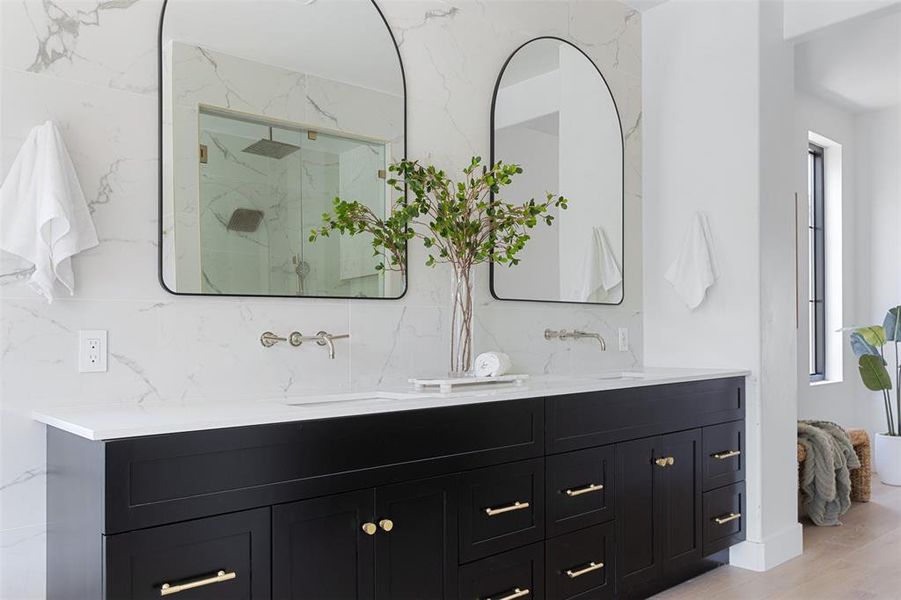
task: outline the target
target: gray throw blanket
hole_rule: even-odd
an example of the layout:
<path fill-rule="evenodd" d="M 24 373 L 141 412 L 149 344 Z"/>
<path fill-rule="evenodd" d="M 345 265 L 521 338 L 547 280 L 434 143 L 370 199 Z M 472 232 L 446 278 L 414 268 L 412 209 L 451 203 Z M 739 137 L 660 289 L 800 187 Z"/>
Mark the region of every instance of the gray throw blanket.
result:
<path fill-rule="evenodd" d="M 798 421 L 798 441 L 806 449 L 806 456 L 800 476 L 800 486 L 804 495 L 803 505 L 808 515 L 815 524 L 821 526 L 829 526 L 842 525 L 838 518 L 847 512 L 851 504 L 850 495 L 851 488 L 849 469 L 860 468 L 860 463 L 849 437 L 843 429 L 834 423 L 822 421 Z"/>

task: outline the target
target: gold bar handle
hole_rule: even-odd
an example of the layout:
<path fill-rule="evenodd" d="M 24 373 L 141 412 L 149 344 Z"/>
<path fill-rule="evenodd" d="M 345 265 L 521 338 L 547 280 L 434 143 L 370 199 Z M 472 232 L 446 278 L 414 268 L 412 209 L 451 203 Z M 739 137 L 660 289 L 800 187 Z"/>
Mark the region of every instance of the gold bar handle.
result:
<path fill-rule="evenodd" d="M 496 598 L 490 597 L 485 598 L 484 600 L 513 600 L 527 596 L 530 594 L 530 589 L 526 588 L 519 588 L 517 587 L 508 595 Z"/>
<path fill-rule="evenodd" d="M 160 595 L 165 596 L 174 594 L 188 590 L 231 580 L 236 578 L 236 573 L 223 570 L 219 570 L 216 575 L 211 577 L 200 579 L 182 584 L 172 585 L 168 583 L 163 583 L 160 590 Z"/>
<path fill-rule="evenodd" d="M 513 504 L 496 508 L 485 508 L 484 511 L 489 516 L 494 516 L 513 511 L 522 510 L 530 507 L 530 502 L 525 502 L 515 501 Z"/>
<path fill-rule="evenodd" d="M 713 454 L 712 457 L 719 460 L 724 460 L 738 456 L 741 454 L 741 450 L 729 450 L 731 451 L 726 451 Z"/>
<path fill-rule="evenodd" d="M 576 570 L 570 569 L 564 572 L 570 579 L 574 579 L 578 577 L 593 571 L 604 568 L 604 562 L 597 562 L 591 561 L 586 567 Z"/>
<path fill-rule="evenodd" d="M 721 525 L 740 518 L 742 513 L 730 513 L 727 515 L 716 517 L 713 519 L 716 524 Z"/>
<path fill-rule="evenodd" d="M 590 484 L 580 488 L 576 488 L 568 489 L 563 492 L 570 497 L 575 497 L 584 494 L 599 491 L 604 489 L 604 486 L 601 484 Z"/>

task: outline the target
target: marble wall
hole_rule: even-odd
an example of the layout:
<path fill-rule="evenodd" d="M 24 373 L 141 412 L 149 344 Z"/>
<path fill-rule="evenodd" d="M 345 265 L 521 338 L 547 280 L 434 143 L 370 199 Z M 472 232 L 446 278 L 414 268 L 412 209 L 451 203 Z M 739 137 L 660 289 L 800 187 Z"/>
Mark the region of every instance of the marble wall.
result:
<path fill-rule="evenodd" d="M 32 294 L 20 265 L 4 256 L 0 264 L 0 596 L 6 600 L 44 597 L 45 465 L 44 428 L 28 419 L 31 409 L 61 404 L 218 401 L 282 397 L 314 390 L 339 390 L 402 382 L 408 375 L 442 370 L 446 360 L 449 272 L 423 267 L 425 251 L 412 248 L 409 293 L 400 301 L 343 301 L 172 297 L 159 286 L 157 270 L 158 152 L 156 39 L 161 0 L 5 0 L 0 3 L 0 175 L 4 176 L 29 129 L 46 119 L 58 120 L 87 196 L 102 244 L 76 258 L 77 295 L 48 305 Z M 616 307 L 495 302 L 489 298 L 487 267 L 478 270 L 476 350 L 499 348 L 511 354 L 518 370 L 534 373 L 565 373 L 630 367 L 641 362 L 641 43 L 639 15 L 613 0 L 435 1 L 380 0 L 398 42 L 408 78 L 408 154 L 456 171 L 473 153 L 488 157 L 490 100 L 496 76 L 506 57 L 520 44 L 539 35 L 557 35 L 583 47 L 605 73 L 622 112 L 626 137 L 626 190 L 625 303 Z M 263 349 L 256 340 L 263 330 L 351 332 L 351 343 L 339 345 L 337 359 L 330 362 L 319 347 Z M 595 329 L 613 341 L 618 327 L 630 328 L 632 351 L 600 353 L 595 343 L 544 341 L 545 327 Z M 109 373 L 77 373 L 77 330 L 109 329 Z"/>

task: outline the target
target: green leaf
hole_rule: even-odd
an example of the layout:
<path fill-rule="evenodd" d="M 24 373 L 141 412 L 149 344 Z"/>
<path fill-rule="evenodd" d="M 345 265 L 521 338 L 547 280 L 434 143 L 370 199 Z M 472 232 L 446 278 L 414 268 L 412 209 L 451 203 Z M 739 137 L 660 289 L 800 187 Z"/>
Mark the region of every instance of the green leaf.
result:
<path fill-rule="evenodd" d="M 862 381 L 867 388 L 872 391 L 892 390 L 892 382 L 882 357 L 877 355 L 867 354 L 859 357 L 859 369 Z"/>
<path fill-rule="evenodd" d="M 888 310 L 884 321 L 883 328 L 887 340 L 898 342 L 901 342 L 901 306 L 897 306 Z"/>
<path fill-rule="evenodd" d="M 858 357 L 865 355 L 879 355 L 879 352 L 877 348 L 868 343 L 862 334 L 855 331 L 850 334 L 850 343 L 853 353 Z"/>
<path fill-rule="evenodd" d="M 855 332 L 861 334 L 868 344 L 875 347 L 880 348 L 886 343 L 886 336 L 885 331 L 882 326 L 876 325 L 857 329 Z"/>

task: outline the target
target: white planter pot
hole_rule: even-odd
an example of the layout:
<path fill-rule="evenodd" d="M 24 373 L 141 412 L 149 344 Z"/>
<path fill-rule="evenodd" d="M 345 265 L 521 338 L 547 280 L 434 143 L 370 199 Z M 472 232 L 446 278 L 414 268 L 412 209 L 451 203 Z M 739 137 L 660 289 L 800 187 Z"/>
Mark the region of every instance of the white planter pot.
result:
<path fill-rule="evenodd" d="M 889 436 L 881 433 L 876 435 L 875 444 L 875 469 L 880 479 L 884 484 L 896 486 L 901 486 L 901 436 Z"/>

